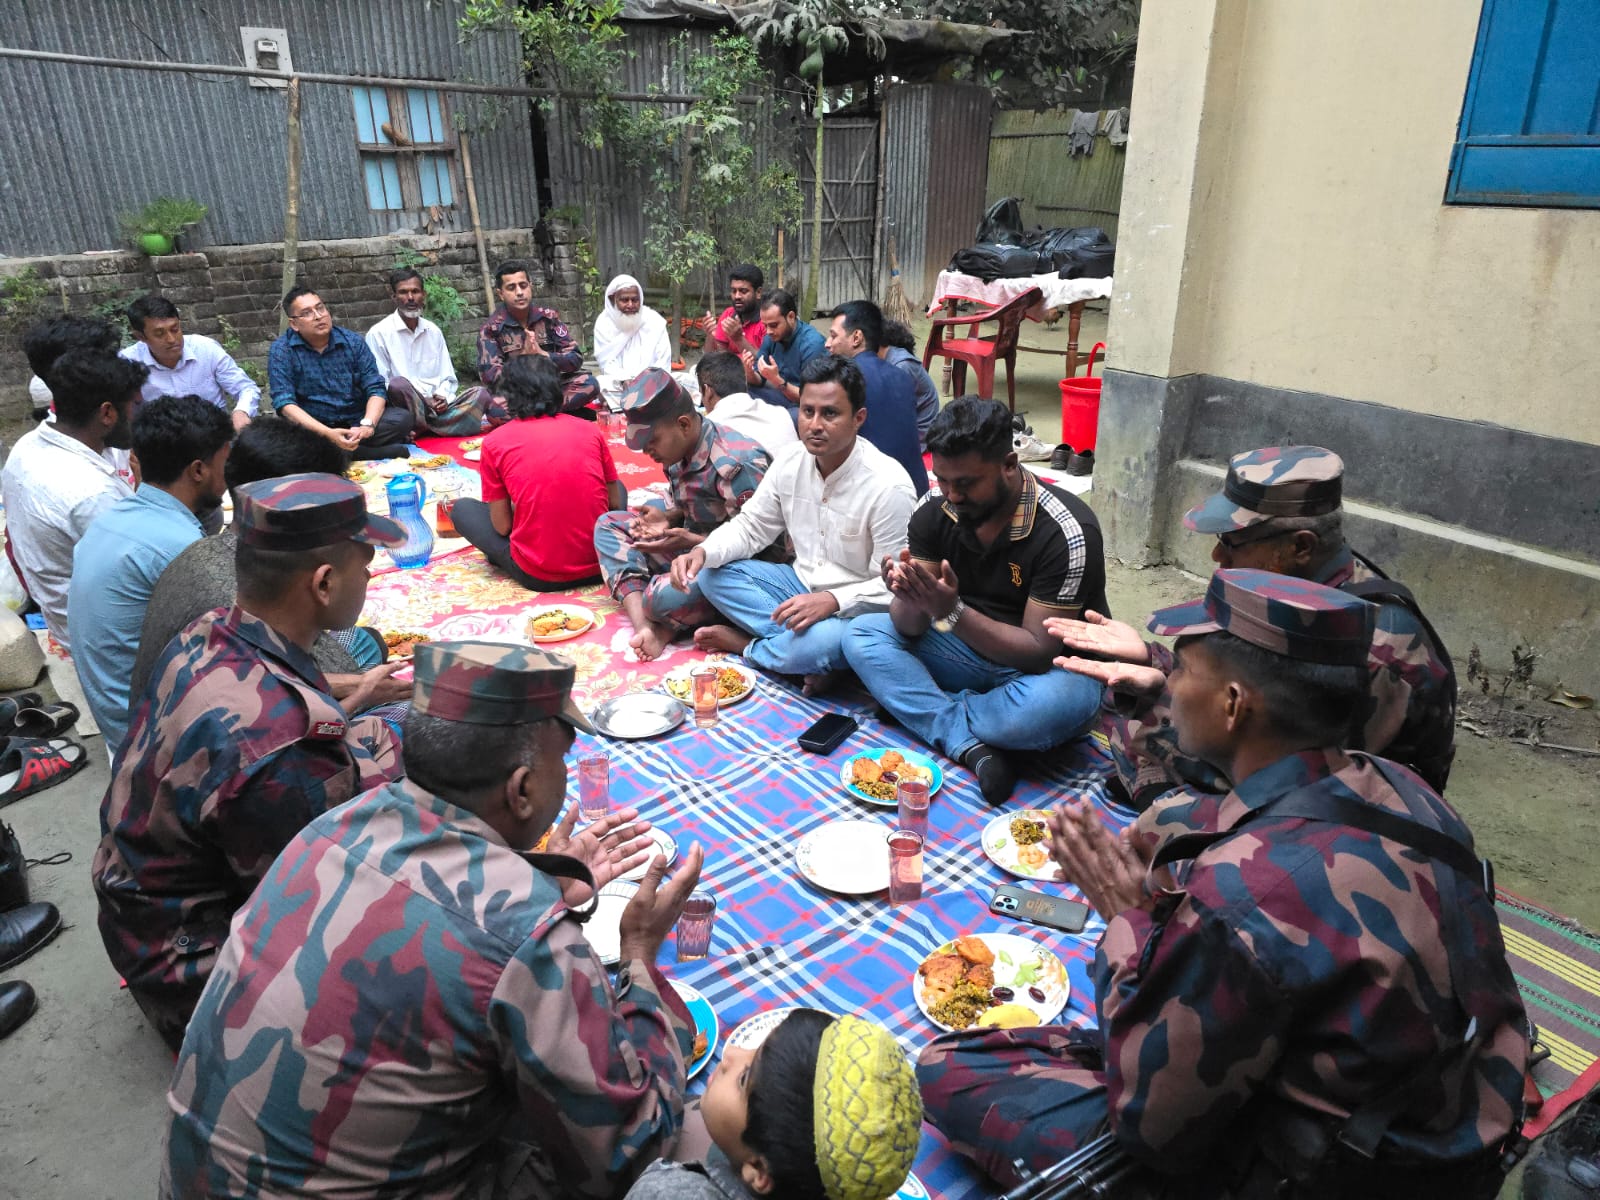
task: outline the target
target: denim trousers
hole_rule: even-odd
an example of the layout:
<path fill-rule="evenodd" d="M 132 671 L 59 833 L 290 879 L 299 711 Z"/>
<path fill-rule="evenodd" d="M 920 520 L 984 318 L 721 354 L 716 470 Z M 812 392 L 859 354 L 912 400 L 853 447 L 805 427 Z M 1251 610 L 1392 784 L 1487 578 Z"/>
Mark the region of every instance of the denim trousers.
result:
<path fill-rule="evenodd" d="M 719 567 L 702 569 L 696 580 L 705 598 L 732 623 L 755 638 L 742 653 L 746 661 L 759 668 L 782 674 L 819 674 L 842 669 L 847 665 L 840 644 L 848 622 L 833 615 L 796 634 L 772 619 L 772 612 L 785 600 L 809 591 L 791 566 L 756 560 L 741 560 Z"/>

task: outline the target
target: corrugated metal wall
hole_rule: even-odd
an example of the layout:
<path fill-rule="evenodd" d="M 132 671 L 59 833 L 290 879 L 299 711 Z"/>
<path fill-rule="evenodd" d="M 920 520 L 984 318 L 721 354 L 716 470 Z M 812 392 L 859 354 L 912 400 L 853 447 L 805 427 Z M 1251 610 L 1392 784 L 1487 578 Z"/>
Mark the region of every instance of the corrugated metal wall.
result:
<path fill-rule="evenodd" d="M 119 239 L 116 215 L 163 193 L 193 197 L 211 208 L 192 245 L 281 241 L 286 138 L 284 90 L 252 87 L 244 77 L 182 75 L 0 59 L 0 252 L 14 256 L 114 247 Z M 101 56 L 243 65 L 240 25 L 286 28 L 294 68 L 304 71 L 519 84 L 521 57 L 513 34 L 456 42 L 461 0 L 207 0 L 82 0 L 69 6 L 52 0 L 8 0 L 0 6 L 0 45 Z M 368 209 L 349 87 L 308 83 L 302 87 L 302 238 L 313 239 L 372 235 L 417 227 L 417 212 L 375 212 Z M 496 127 L 473 135 L 473 163 L 482 220 L 488 228 L 528 227 L 538 218 L 527 101 L 502 100 Z M 455 231 L 471 228 L 460 182 L 444 228 Z M 447 95 L 450 112 L 466 112 L 473 99 Z"/>
<path fill-rule="evenodd" d="M 824 189 L 822 235 L 817 306 L 823 313 L 850 299 L 873 298 L 876 284 L 874 277 L 876 259 L 875 220 L 879 172 L 878 155 L 878 121 L 876 117 L 828 117 L 824 133 Z M 797 274 L 803 284 L 810 263 L 814 174 L 812 166 L 815 142 L 815 124 L 802 130 L 805 151 L 800 179 L 804 205 Z"/>
<path fill-rule="evenodd" d="M 1099 226 L 1116 240 L 1126 149 L 1112 146 L 1103 134 L 1096 137 L 1092 156 L 1070 157 L 1068 131 L 1077 110 L 1043 112 L 1009 111 L 997 114 L 990 143 L 986 205 L 1006 196 L 1020 196 L 1024 224 L 1051 227 Z"/>

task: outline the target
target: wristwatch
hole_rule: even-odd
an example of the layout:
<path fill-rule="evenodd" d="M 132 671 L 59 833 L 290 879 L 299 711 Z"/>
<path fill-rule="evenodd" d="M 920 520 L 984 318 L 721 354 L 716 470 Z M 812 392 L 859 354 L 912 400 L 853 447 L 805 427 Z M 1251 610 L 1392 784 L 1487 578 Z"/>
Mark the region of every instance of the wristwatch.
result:
<path fill-rule="evenodd" d="M 359 426 L 367 428 L 372 428 L 375 423 L 370 417 L 362 417 L 359 422 Z"/>
<path fill-rule="evenodd" d="M 966 611 L 966 604 L 958 597 L 953 608 L 945 617 L 932 621 L 932 628 L 936 631 L 942 633 L 948 633 L 952 631 Z"/>

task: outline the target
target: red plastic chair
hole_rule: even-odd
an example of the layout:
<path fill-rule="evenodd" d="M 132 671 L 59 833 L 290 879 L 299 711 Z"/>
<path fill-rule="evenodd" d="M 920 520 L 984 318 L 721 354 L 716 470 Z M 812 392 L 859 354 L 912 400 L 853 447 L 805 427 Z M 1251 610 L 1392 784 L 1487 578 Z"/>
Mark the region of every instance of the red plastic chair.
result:
<path fill-rule="evenodd" d="M 1015 364 L 1020 326 L 1028 310 L 1042 301 L 1041 289 L 1033 287 L 1005 304 L 980 313 L 934 319 L 922 359 L 924 370 L 928 370 L 934 356 L 951 359 L 953 389 L 955 396 L 965 394 L 966 369 L 970 364 L 977 372 L 977 396 L 993 400 L 996 365 L 1003 360 L 1007 368 L 1008 408 L 1015 413 Z M 976 337 L 978 325 L 992 320 L 998 322 L 998 330 L 993 338 Z M 969 325 L 969 337 L 946 340 L 945 330 L 954 325 Z"/>

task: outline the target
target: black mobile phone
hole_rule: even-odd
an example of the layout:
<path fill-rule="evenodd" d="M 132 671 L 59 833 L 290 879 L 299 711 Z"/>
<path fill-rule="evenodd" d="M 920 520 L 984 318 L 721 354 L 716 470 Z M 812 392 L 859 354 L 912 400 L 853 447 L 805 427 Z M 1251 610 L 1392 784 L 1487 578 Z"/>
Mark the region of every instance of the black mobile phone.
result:
<path fill-rule="evenodd" d="M 837 713 L 829 713 L 820 718 L 799 736 L 798 743 L 801 748 L 814 753 L 829 754 L 858 728 L 856 720 L 846 715 Z"/>
<path fill-rule="evenodd" d="M 1081 932 L 1085 927 L 1090 910 L 1086 904 L 1067 900 L 1017 885 L 1006 884 L 997 888 L 989 903 L 990 910 L 998 915 L 1049 927 L 1071 933 Z"/>

